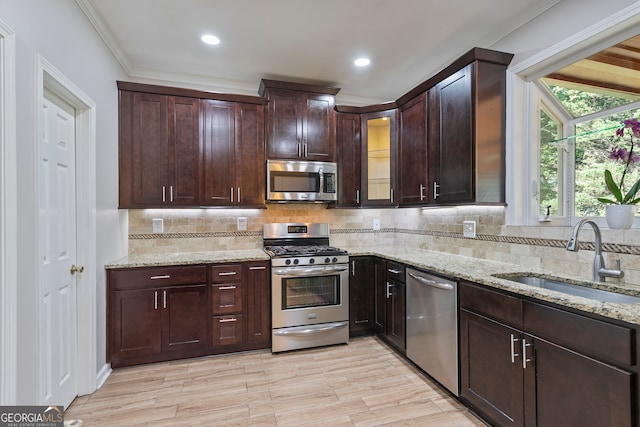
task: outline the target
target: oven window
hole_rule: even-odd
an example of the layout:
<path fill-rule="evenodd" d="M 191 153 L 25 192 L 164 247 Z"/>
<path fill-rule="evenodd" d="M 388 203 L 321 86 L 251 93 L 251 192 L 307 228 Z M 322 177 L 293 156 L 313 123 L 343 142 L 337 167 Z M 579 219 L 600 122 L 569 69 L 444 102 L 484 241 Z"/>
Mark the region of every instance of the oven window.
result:
<path fill-rule="evenodd" d="M 270 175 L 271 184 L 270 185 L 273 192 L 319 192 L 319 174 L 311 172 L 272 171 L 271 170 Z"/>
<path fill-rule="evenodd" d="M 292 309 L 308 307 L 331 306 L 340 304 L 340 277 L 337 275 L 333 276 L 306 277 L 292 278 L 287 278 L 282 280 L 282 305 L 283 309 Z"/>

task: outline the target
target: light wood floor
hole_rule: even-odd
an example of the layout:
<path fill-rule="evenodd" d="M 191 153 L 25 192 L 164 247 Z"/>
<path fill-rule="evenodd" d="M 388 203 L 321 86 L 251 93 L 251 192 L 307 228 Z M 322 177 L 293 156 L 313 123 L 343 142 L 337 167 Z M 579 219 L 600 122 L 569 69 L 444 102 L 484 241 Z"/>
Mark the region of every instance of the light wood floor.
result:
<path fill-rule="evenodd" d="M 103 426 L 151 427 L 170 426 L 425 426 L 445 427 L 484 426 L 482 422 L 420 372 L 374 337 L 351 339 L 350 344 L 273 354 L 269 350 L 155 364 L 114 370 L 104 386 L 92 395 L 78 397 L 66 412 L 65 420 L 81 419 L 86 427 Z"/>

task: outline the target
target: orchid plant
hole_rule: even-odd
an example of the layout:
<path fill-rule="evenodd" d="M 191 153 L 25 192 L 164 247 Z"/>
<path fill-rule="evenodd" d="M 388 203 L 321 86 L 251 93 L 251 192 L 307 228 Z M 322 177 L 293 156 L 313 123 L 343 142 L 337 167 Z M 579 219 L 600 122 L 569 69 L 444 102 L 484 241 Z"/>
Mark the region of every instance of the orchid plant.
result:
<path fill-rule="evenodd" d="M 608 158 L 616 162 L 620 162 L 624 165 L 622 174 L 618 182 L 615 181 L 610 170 L 605 169 L 604 176 L 606 187 L 610 191 L 614 198 L 598 198 L 599 201 L 606 204 L 632 205 L 640 202 L 640 197 L 635 197 L 640 189 L 640 178 L 625 192 L 625 179 L 630 171 L 631 166 L 640 161 L 640 155 L 634 151 L 637 140 L 633 138 L 640 138 L 640 122 L 635 118 L 624 120 L 623 127 L 616 130 L 616 136 L 621 141 L 624 137 L 626 133 L 629 137 L 630 143 L 629 149 L 619 146 L 614 146 Z"/>

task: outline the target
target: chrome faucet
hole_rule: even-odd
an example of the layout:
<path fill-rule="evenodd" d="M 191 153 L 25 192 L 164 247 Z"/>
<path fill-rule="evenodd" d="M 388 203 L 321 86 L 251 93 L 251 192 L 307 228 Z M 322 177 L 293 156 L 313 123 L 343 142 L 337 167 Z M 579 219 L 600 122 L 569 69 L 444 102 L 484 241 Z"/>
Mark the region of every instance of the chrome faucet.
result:
<path fill-rule="evenodd" d="M 579 248 L 578 234 L 581 228 L 584 224 L 588 224 L 592 226 L 595 236 L 595 251 L 593 267 L 593 281 L 604 282 L 606 277 L 622 278 L 624 276 L 624 272 L 620 268 L 620 260 L 616 260 L 617 268 L 615 269 L 609 269 L 605 267 L 604 259 L 602 255 L 602 241 L 600 229 L 596 223 L 590 219 L 586 218 L 579 221 L 574 228 L 571 236 L 567 244 L 566 249 L 570 251 L 577 252 Z"/>

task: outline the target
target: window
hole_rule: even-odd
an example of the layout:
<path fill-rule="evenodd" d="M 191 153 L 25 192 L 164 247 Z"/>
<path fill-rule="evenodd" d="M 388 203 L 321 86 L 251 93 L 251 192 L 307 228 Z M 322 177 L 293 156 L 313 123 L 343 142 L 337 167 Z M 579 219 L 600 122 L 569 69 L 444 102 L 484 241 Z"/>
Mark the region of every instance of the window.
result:
<path fill-rule="evenodd" d="M 623 164 L 610 160 L 609 155 L 617 140 L 615 133 L 625 119 L 632 117 L 640 118 L 640 76 L 631 77 L 629 73 L 637 73 L 640 68 L 640 35 L 561 69 L 538 80 L 539 97 L 537 102 L 538 120 L 538 172 L 536 208 L 541 221 L 556 221 L 560 223 L 572 223 L 575 218 L 604 216 L 605 205 L 598 201 L 598 197 L 609 197 L 604 181 L 604 170 L 609 168 L 615 179 L 621 175 Z M 635 168 L 627 181 L 634 182 L 640 175 L 639 168 Z"/>

